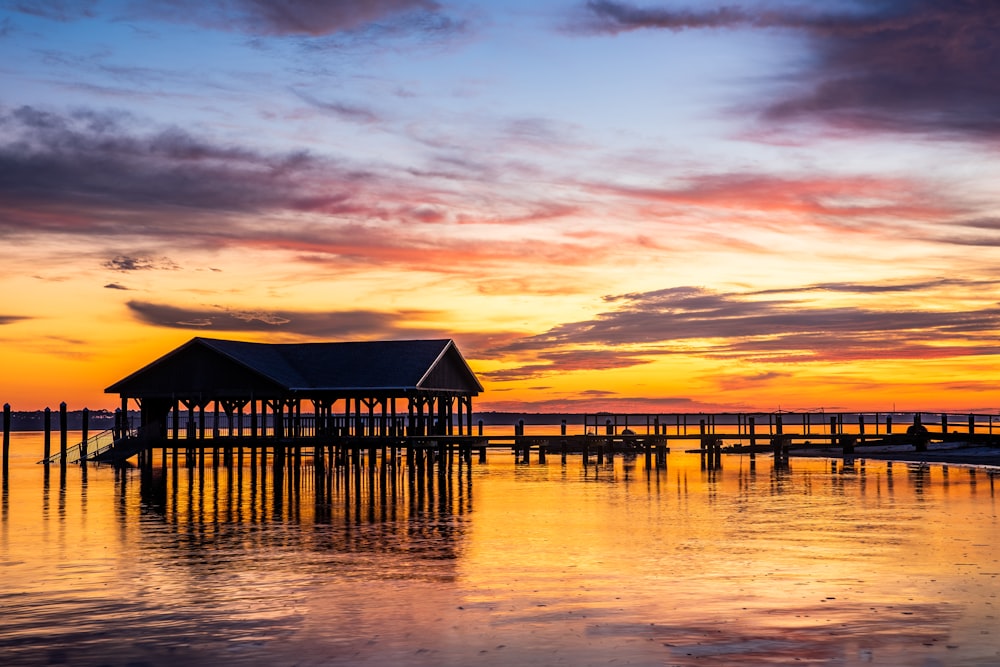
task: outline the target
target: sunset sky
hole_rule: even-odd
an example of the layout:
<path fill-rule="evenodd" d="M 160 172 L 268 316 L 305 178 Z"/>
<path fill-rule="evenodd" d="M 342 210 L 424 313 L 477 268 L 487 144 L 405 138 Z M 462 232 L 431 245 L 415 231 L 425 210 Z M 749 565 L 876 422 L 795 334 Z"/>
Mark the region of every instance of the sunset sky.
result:
<path fill-rule="evenodd" d="M 1000 411 L 1000 21 L 996 0 L 735 1 L 506 0 L 502 2 L 428 0 L 0 1 L 0 295 L 0 399 L 17 409 L 115 407 L 103 388 L 194 336 L 273 342 L 453 337 L 486 387 L 476 409 L 547 411 L 866 410 Z"/>

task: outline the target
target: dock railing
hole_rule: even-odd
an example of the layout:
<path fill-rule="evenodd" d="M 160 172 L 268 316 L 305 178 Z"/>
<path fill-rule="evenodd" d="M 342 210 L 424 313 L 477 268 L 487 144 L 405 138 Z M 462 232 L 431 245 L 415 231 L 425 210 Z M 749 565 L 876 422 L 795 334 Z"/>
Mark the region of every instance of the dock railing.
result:
<path fill-rule="evenodd" d="M 841 435 L 855 435 L 861 439 L 906 433 L 908 428 L 918 425 L 924 427 L 931 438 L 952 437 L 959 435 L 987 435 L 1000 434 L 1000 415 L 980 413 L 943 413 L 894 411 L 876 412 L 777 411 L 772 412 L 722 413 L 597 413 L 584 415 L 584 433 L 592 435 L 615 435 L 627 430 L 637 433 L 696 439 L 704 435 L 713 435 L 728 439 L 744 440 L 750 438 L 789 435 L 799 438 L 833 439 Z"/>

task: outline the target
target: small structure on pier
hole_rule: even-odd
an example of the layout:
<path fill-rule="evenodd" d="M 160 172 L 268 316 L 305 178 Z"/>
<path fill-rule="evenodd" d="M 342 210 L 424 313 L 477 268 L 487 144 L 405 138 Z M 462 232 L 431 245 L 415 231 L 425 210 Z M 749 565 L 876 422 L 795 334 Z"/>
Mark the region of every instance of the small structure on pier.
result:
<path fill-rule="evenodd" d="M 380 437 L 471 434 L 474 397 L 484 390 L 452 339 L 425 340 L 268 344 L 197 337 L 107 388 L 106 392 L 121 396 L 122 414 L 127 414 L 130 398 L 139 405 L 143 430 L 151 437 L 168 437 L 168 416 L 173 414 L 173 439 L 177 439 L 181 413 L 186 409 L 185 438 L 206 438 L 206 408 L 211 409 L 213 429 L 224 412 L 228 424 L 238 423 L 238 437 L 273 437 L 278 439 L 301 437 L 306 422 L 311 436 Z M 302 404 L 311 415 L 304 421 Z"/>

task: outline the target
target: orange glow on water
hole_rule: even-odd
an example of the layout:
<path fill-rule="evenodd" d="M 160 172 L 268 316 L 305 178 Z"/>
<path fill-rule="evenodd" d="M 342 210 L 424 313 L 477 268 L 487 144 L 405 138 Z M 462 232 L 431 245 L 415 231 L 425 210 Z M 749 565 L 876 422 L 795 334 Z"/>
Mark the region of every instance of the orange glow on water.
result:
<path fill-rule="evenodd" d="M 523 465 L 504 452 L 492 452 L 487 463 L 423 472 L 340 471 L 321 479 L 310 466 L 280 474 L 244 453 L 242 469 L 159 456 L 149 478 L 136 472 L 71 466 L 64 481 L 54 467 L 45 479 L 36 461 L 41 437 L 15 436 L 13 467 L 0 510 L 0 549 L 7 564 L 6 589 L 20 597 L 7 607 L 6 638 L 18 637 L 15 665 L 38 640 L 57 647 L 81 618 L 96 636 L 74 650 L 150 658 L 168 650 L 210 655 L 251 645 L 257 660 L 349 655 L 384 664 L 455 664 L 472 659 L 488 664 L 551 664 L 553 654 L 577 665 L 599 656 L 640 663 L 703 664 L 764 664 L 793 659 L 865 661 L 906 665 L 962 659 L 986 664 L 997 656 L 995 638 L 987 632 L 1000 580 L 993 539 L 997 529 L 996 471 L 956 466 L 794 458 L 788 470 L 772 470 L 769 457 L 724 456 L 721 469 L 705 470 L 696 455 L 670 453 L 664 467 L 647 470 L 642 457 L 584 466 L 579 456 Z M 102 624 L 115 624 L 117 638 L 141 636 L 142 642 L 109 643 L 102 639 Z M 43 638 L 38 634 L 37 618 L 48 618 Z"/>

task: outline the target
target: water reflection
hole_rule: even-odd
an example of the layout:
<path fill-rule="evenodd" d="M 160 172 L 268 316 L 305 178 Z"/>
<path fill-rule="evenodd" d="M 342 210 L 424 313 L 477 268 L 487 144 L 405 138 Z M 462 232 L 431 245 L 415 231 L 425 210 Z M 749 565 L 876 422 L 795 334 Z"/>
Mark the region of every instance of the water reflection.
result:
<path fill-rule="evenodd" d="M 453 561 L 465 531 L 465 516 L 472 512 L 472 469 L 461 461 L 453 467 L 446 462 L 408 467 L 350 465 L 328 469 L 308 464 L 285 467 L 235 467 L 201 461 L 195 466 L 180 465 L 176 456 L 139 470 L 117 471 L 119 511 L 124 522 L 137 509 L 129 505 L 130 485 L 138 481 L 143 525 L 148 528 L 152 517 L 171 529 L 182 545 L 194 549 L 235 534 L 254 536 L 241 541 L 242 548 L 252 551 L 274 536 L 280 536 L 283 546 L 335 552 L 374 551 L 386 556 L 396 555 Z M 248 527 L 259 528 L 247 533 L 239 532 Z M 312 531 L 298 530 L 304 526 L 312 526 Z"/>
<path fill-rule="evenodd" d="M 4 620 L 0 648 L 4 664 L 247 664 L 348 665 L 753 664 L 999 664 L 1000 642 L 993 629 L 1000 590 L 995 472 L 958 466 L 892 464 L 868 460 L 793 459 L 776 467 L 769 456 L 726 456 L 719 467 L 702 466 L 699 455 L 672 454 L 659 466 L 640 455 L 584 464 L 579 456 L 527 464 L 504 453 L 479 464 L 316 468 L 305 462 L 285 468 L 234 454 L 231 466 L 211 459 L 160 458 L 142 469 L 71 468 L 64 478 L 32 466 L 13 470 L 0 530 Z"/>

